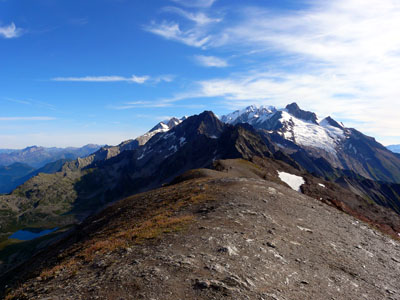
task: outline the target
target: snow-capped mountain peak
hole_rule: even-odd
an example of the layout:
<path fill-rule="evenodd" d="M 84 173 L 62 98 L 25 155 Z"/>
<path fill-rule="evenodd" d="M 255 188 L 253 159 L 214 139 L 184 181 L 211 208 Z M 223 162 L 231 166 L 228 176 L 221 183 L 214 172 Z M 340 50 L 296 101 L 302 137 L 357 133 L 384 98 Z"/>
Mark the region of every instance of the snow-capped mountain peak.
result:
<path fill-rule="evenodd" d="M 139 145 L 143 145 L 147 143 L 152 137 L 158 133 L 163 133 L 168 131 L 183 121 L 187 119 L 186 115 L 180 119 L 173 117 L 169 119 L 160 122 L 149 131 L 143 135 L 135 139 L 139 142 Z"/>
<path fill-rule="evenodd" d="M 345 128 L 344 124 L 340 122 L 340 123 L 336 121 L 329 116 L 325 118 L 320 122 L 319 121 L 319 125 L 326 127 L 329 126 L 335 127 L 340 129 L 344 129 Z"/>
<path fill-rule="evenodd" d="M 244 123 L 248 123 L 252 124 L 257 122 L 262 118 L 271 114 L 277 111 L 275 107 L 271 106 L 262 106 L 258 107 L 254 105 L 251 105 L 241 110 L 237 110 L 232 113 L 229 114 L 221 117 L 221 121 L 225 123 L 233 124 Z"/>
<path fill-rule="evenodd" d="M 316 148 L 323 150 L 334 155 L 337 147 L 341 140 L 345 138 L 345 127 L 330 117 L 328 117 L 319 122 L 317 115 L 315 113 L 303 110 L 294 102 L 282 109 L 278 109 L 272 106 L 262 106 L 258 107 L 254 105 L 249 106 L 242 110 L 238 110 L 225 116 L 221 116 L 221 121 L 234 125 L 240 123 L 248 123 L 258 129 L 262 129 L 274 132 L 278 134 L 284 138 L 302 146 Z"/>

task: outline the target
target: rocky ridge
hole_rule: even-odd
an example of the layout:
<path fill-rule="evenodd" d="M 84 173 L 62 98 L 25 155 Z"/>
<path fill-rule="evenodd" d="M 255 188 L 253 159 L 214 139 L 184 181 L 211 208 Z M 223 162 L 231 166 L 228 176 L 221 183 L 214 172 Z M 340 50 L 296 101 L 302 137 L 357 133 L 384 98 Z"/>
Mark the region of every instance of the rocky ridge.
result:
<path fill-rule="evenodd" d="M 15 270 L 13 274 L 22 281 L 9 283 L 7 299 L 205 299 L 399 299 L 400 287 L 398 282 L 400 257 L 400 244 L 358 220 L 317 200 L 298 193 L 280 184 L 260 178 L 256 166 L 226 161 L 221 171 L 205 170 L 193 171 L 182 177 L 173 185 L 130 197 L 111 206 L 98 215 L 84 222 L 66 239 L 38 255 L 29 263 Z"/>

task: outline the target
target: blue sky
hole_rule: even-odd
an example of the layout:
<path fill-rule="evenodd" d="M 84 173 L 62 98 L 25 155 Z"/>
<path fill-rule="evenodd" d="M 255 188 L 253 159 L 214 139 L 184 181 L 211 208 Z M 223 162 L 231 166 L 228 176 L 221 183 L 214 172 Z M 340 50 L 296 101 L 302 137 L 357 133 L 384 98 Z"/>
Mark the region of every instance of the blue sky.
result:
<path fill-rule="evenodd" d="M 134 0 L 34 0 L 0 0 L 0 148 L 21 148 L 33 144 L 47 146 L 80 146 L 88 143 L 115 144 L 144 133 L 159 121 L 172 116 L 192 115 L 207 109 L 220 115 L 251 104 L 283 106 L 295 101 L 304 109 L 315 111 L 322 117 L 330 115 L 347 126 L 354 127 L 386 144 L 400 143 L 400 33 L 400 5 L 397 0 L 278 1 L 258 0 L 154 0 L 150 1 Z"/>

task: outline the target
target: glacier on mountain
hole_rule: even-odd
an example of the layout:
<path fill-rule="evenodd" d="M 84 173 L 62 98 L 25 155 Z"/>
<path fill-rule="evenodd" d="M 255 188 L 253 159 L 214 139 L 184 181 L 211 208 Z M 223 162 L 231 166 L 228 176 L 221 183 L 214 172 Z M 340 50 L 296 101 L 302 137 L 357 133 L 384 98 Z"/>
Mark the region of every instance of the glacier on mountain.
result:
<path fill-rule="evenodd" d="M 275 132 L 287 139 L 301 146 L 321 149 L 334 155 L 336 154 L 336 148 L 346 136 L 344 127 L 329 117 L 324 119 L 319 122 L 315 115 L 309 112 L 303 111 L 294 103 L 283 109 L 278 109 L 272 106 L 262 106 L 258 107 L 254 105 L 248 107 L 242 110 L 238 110 L 227 115 L 221 117 L 221 121 L 234 125 L 240 123 L 248 123 L 258 129 L 263 129 L 269 131 L 270 133 Z M 295 114 L 298 116 L 312 116 L 309 120 L 305 120 L 293 115 Z"/>

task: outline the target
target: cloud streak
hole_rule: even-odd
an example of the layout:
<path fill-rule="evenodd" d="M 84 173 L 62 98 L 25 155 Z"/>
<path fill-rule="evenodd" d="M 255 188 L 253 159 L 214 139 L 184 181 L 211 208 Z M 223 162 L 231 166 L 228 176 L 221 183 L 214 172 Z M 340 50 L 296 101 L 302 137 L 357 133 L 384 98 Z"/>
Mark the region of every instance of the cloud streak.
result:
<path fill-rule="evenodd" d="M 44 102 L 31 99 L 20 99 L 6 98 L 2 98 L 3 100 L 14 103 L 30 106 L 33 106 L 38 107 L 43 109 L 43 108 L 55 111 L 56 110 L 57 110 L 55 106 L 51 104 Z"/>
<path fill-rule="evenodd" d="M 15 38 L 19 37 L 22 33 L 22 31 L 19 27 L 18 29 L 14 23 L 9 24 L 11 25 L 5 26 L 0 26 L 0 37 L 2 37 L 8 39 Z"/>
<path fill-rule="evenodd" d="M 213 56 L 196 55 L 195 57 L 194 57 L 198 64 L 199 64 L 206 67 L 216 67 L 218 68 L 227 67 L 228 65 L 227 61 L 224 59 Z"/>
<path fill-rule="evenodd" d="M 219 18 L 213 18 L 206 15 L 205 13 L 201 12 L 197 12 L 195 13 L 186 11 L 180 8 L 174 7 L 166 7 L 162 10 L 169 12 L 177 14 L 201 26 L 207 25 L 213 23 L 217 23 L 221 21 L 221 19 Z"/>
<path fill-rule="evenodd" d="M 145 30 L 152 33 L 160 36 L 166 39 L 175 41 L 194 47 L 204 47 L 211 37 L 203 34 L 205 33 L 199 28 L 195 28 L 187 30 L 182 30 L 179 24 L 175 22 L 171 22 L 163 21 L 161 24 L 153 22 L 149 25 L 144 27 Z"/>
<path fill-rule="evenodd" d="M 210 7 L 217 1 L 215 0 L 172 0 L 172 1 L 181 5 L 189 7 L 206 8 Z"/>
<path fill-rule="evenodd" d="M 142 84 L 149 80 L 151 78 L 148 76 L 138 76 L 132 75 L 131 77 L 115 76 L 96 76 L 74 77 L 56 77 L 51 79 L 52 81 L 65 82 L 128 82 L 133 83 Z"/>
<path fill-rule="evenodd" d="M 139 108 L 158 108 L 167 107 L 172 105 L 170 102 L 161 100 L 162 101 L 136 101 L 128 102 L 118 105 L 112 105 L 108 106 L 109 109 L 118 110 L 125 110 Z"/>

